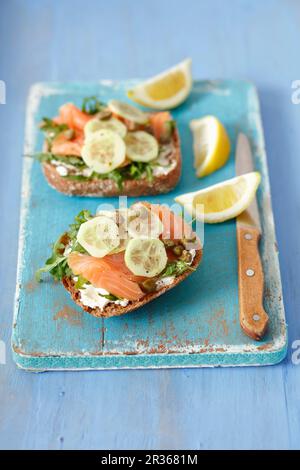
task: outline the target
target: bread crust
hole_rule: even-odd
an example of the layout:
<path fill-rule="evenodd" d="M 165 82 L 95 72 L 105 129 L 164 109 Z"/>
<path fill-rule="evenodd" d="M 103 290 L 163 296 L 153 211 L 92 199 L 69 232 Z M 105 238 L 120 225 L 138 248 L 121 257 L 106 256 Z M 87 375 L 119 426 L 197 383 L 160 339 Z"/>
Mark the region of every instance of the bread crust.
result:
<path fill-rule="evenodd" d="M 174 148 L 172 159 L 177 163 L 168 174 L 164 175 L 155 176 L 150 183 L 146 178 L 138 180 L 126 180 L 121 191 L 115 181 L 110 179 L 93 179 L 89 181 L 77 181 L 69 180 L 59 175 L 55 166 L 50 163 L 42 163 L 43 172 L 49 185 L 58 191 L 69 196 L 76 195 L 94 197 L 106 197 L 126 195 L 131 197 L 135 197 L 160 194 L 170 192 L 177 184 L 181 175 L 181 159 L 180 140 L 177 128 L 173 134 L 172 141 Z"/>
<path fill-rule="evenodd" d="M 80 299 L 80 293 L 78 289 L 75 289 L 75 283 L 71 278 L 65 277 L 62 280 L 63 285 L 70 294 L 73 300 L 84 310 L 88 313 L 96 317 L 102 317 L 106 318 L 123 315 L 139 308 L 150 302 L 176 286 L 191 274 L 194 272 L 189 270 L 175 278 L 174 282 L 170 285 L 161 288 L 160 290 L 153 293 L 146 294 L 141 300 L 134 301 L 130 301 L 128 305 L 125 307 L 113 304 L 109 304 L 102 310 L 99 308 L 91 308 L 83 305 Z M 202 256 L 202 249 L 197 250 L 191 268 L 197 268 L 200 263 Z"/>

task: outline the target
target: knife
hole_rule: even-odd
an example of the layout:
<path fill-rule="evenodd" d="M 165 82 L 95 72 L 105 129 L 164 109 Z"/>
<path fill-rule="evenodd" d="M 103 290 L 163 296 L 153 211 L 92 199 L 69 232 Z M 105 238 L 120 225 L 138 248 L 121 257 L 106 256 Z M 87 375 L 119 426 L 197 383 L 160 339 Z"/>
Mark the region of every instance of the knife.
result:
<path fill-rule="evenodd" d="M 263 306 L 264 276 L 260 257 L 259 244 L 261 237 L 261 231 L 260 218 L 256 198 L 255 196 L 250 206 L 241 214 L 237 218 L 238 271 L 239 281 L 239 307 L 240 325 L 246 335 L 256 340 L 261 340 L 267 329 L 269 318 Z M 246 135 L 240 133 L 237 140 L 236 155 L 236 170 L 237 176 L 254 171 L 252 154 L 250 144 Z"/>

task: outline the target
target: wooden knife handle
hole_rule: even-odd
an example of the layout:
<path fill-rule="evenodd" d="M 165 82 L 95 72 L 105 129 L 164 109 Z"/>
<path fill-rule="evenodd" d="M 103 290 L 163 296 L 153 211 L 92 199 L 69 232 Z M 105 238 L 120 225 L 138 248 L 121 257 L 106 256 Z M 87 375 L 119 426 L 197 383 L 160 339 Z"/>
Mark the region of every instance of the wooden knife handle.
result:
<path fill-rule="evenodd" d="M 260 231 L 256 228 L 248 228 L 237 226 L 238 260 L 239 284 L 239 300 L 240 322 L 241 327 L 248 336 L 256 340 L 260 340 L 264 335 L 268 325 L 269 318 L 263 307 L 264 276 L 259 251 Z"/>

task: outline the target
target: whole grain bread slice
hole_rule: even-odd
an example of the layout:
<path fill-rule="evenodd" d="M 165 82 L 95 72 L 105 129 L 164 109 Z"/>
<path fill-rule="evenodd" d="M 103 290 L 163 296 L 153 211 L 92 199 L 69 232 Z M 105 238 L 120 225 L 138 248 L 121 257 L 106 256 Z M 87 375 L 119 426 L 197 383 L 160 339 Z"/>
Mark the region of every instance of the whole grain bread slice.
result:
<path fill-rule="evenodd" d="M 80 294 L 79 290 L 75 288 L 75 283 L 73 279 L 65 276 L 62 281 L 63 285 L 71 295 L 72 299 L 84 310 L 95 317 L 103 317 L 107 318 L 115 316 L 119 316 L 135 310 L 141 307 L 155 299 L 176 286 L 191 274 L 199 266 L 202 256 L 202 249 L 197 250 L 191 266 L 192 269 L 187 271 L 175 278 L 174 282 L 170 285 L 165 286 L 155 292 L 146 294 L 142 299 L 135 301 L 130 301 L 128 305 L 125 307 L 113 304 L 109 304 L 102 310 L 99 308 L 91 308 L 83 305 L 80 299 Z"/>
<path fill-rule="evenodd" d="M 173 152 L 170 159 L 175 162 L 174 168 L 168 173 L 163 175 L 155 176 L 151 182 L 145 178 L 136 180 L 132 179 L 125 181 L 122 190 L 119 189 L 115 181 L 111 179 L 99 179 L 95 178 L 88 181 L 75 181 L 59 175 L 55 166 L 48 162 L 42 164 L 44 174 L 50 186 L 62 193 L 68 195 L 74 195 L 96 197 L 106 197 L 126 195 L 132 197 L 137 197 L 145 195 L 153 195 L 166 193 L 173 189 L 177 184 L 181 175 L 181 159 L 180 140 L 177 128 L 173 133 L 172 140 L 173 148 Z"/>

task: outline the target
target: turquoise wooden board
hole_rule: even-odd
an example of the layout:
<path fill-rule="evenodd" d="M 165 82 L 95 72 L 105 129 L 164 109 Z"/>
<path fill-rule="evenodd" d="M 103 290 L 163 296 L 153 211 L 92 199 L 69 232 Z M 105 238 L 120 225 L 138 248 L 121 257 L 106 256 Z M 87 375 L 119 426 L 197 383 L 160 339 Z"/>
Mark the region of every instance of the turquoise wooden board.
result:
<path fill-rule="evenodd" d="M 34 273 L 49 254 L 50 246 L 81 209 L 88 208 L 93 212 L 103 200 L 77 197 L 70 198 L 58 193 L 46 184 L 39 164 L 24 156 L 23 170 L 22 201 L 18 273 L 12 341 L 13 356 L 18 366 L 28 370 L 133 368 L 224 366 L 275 364 L 286 356 L 287 337 L 270 194 L 266 159 L 257 92 L 253 85 L 243 81 L 195 81 L 190 98 L 173 113 L 178 123 L 182 143 L 183 171 L 181 180 L 176 189 L 167 195 L 146 197 L 153 202 L 171 203 L 176 195 L 210 185 L 234 176 L 234 154 L 237 133 L 242 131 L 251 138 L 256 167 L 262 174 L 262 183 L 258 192 L 263 231 L 261 250 L 265 279 L 265 308 L 270 317 L 270 328 L 264 340 L 258 343 L 245 336 L 240 329 L 239 320 L 236 233 L 235 221 L 205 227 L 204 254 L 202 263 L 196 272 L 176 288 L 136 312 L 118 318 L 97 319 L 81 311 L 71 300 L 64 288 L 49 278 L 39 285 L 34 280 Z M 36 126 L 43 116 L 54 116 L 60 105 L 69 100 L 79 105 L 84 96 L 97 94 L 104 102 L 113 97 L 125 100 L 125 92 L 135 81 L 117 82 L 104 81 L 95 83 L 40 83 L 33 86 L 28 101 L 25 156 L 42 149 L 42 136 Z M 216 115 L 224 124 L 231 138 L 232 150 L 229 163 L 223 168 L 202 180 L 196 179 L 192 165 L 192 138 L 188 124 L 190 120 L 208 114 Z M 107 198 L 105 202 L 117 204 L 117 198 Z"/>

